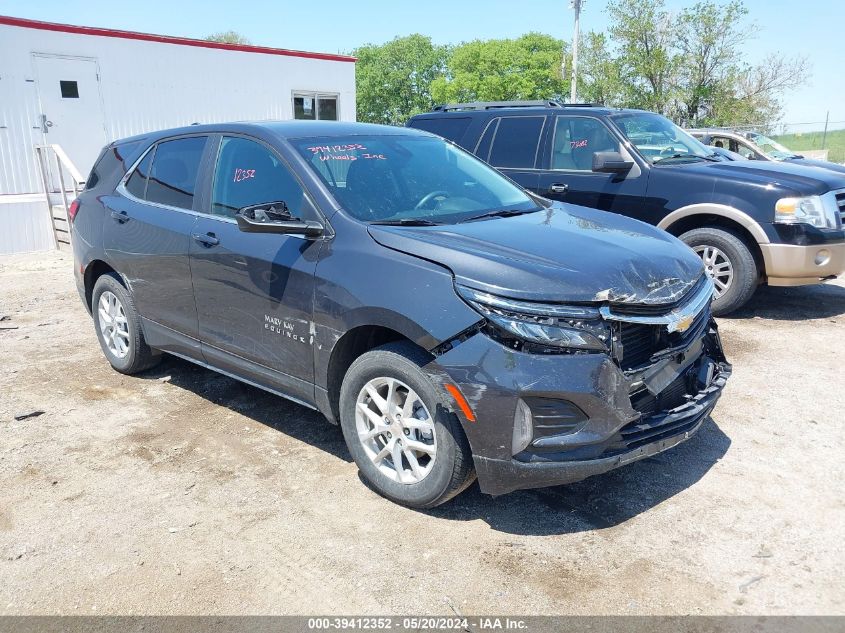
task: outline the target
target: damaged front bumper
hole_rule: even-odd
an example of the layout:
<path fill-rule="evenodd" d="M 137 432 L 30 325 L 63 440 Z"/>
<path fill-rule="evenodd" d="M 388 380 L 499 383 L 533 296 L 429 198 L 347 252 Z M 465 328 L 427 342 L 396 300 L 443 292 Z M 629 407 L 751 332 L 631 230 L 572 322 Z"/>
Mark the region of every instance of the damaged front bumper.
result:
<path fill-rule="evenodd" d="M 476 421 L 461 418 L 469 440 L 482 492 L 497 495 L 520 489 L 571 483 L 662 452 L 686 440 L 696 432 L 711 413 L 732 371 L 724 356 L 716 325 L 707 313 L 707 319 L 682 349 L 671 349 L 639 367 L 627 368 L 606 354 L 534 354 L 510 348 L 480 332 L 439 356 L 428 368 L 445 382 L 457 385 L 469 403 Z M 517 406 L 521 401 L 533 412 L 531 441 L 514 455 L 512 444 Z"/>

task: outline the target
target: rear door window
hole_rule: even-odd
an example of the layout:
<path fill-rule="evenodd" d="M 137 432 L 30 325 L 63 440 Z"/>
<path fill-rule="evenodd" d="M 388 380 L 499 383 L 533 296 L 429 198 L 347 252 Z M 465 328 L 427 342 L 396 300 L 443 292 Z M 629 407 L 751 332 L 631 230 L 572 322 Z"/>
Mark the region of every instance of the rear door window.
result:
<path fill-rule="evenodd" d="M 146 188 L 145 200 L 156 203 L 188 210 L 192 210 L 199 168 L 207 137 L 190 137 L 161 142 L 157 144 Z"/>
<path fill-rule="evenodd" d="M 500 117 L 490 152 L 489 163 L 495 167 L 508 168 L 534 168 L 539 144 L 541 138 L 545 120 L 544 116 L 520 116 L 516 117 Z"/>
<path fill-rule="evenodd" d="M 212 199 L 212 214 L 229 217 L 233 217 L 237 211 L 245 207 L 262 204 L 283 202 L 292 216 L 300 217 L 305 205 L 305 194 L 303 188 L 287 167 L 275 153 L 263 144 L 240 137 L 223 137 L 215 172 Z"/>

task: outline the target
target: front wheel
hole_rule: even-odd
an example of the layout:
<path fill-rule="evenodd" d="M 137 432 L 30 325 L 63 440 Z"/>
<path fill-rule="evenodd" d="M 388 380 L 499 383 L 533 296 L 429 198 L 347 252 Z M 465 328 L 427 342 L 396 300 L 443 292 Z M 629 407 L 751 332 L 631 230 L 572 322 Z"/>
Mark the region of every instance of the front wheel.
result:
<path fill-rule="evenodd" d="M 340 397 L 340 414 L 342 431 L 349 450 L 364 477 L 377 492 L 400 504 L 416 508 L 430 508 L 444 503 L 465 489 L 474 479 L 471 451 L 458 419 L 445 405 L 430 378 L 421 368 L 429 359 L 411 343 L 392 343 L 365 353 L 352 364 L 343 381 Z"/>
<path fill-rule="evenodd" d="M 705 227 L 691 230 L 681 235 L 680 239 L 693 249 L 703 261 L 706 272 L 714 282 L 715 292 L 712 307 L 713 314 L 717 316 L 725 315 L 738 309 L 747 303 L 753 295 L 757 287 L 759 279 L 759 271 L 753 255 L 745 241 L 735 234 L 727 230 L 710 227 Z"/>

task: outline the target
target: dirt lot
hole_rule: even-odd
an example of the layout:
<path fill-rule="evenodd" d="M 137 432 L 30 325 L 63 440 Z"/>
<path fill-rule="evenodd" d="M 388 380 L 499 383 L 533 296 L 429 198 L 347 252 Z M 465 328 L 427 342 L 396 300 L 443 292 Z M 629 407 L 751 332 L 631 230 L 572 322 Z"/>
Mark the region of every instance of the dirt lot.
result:
<path fill-rule="evenodd" d="M 711 420 L 694 439 L 669 452 L 579 484 L 490 498 L 476 488 L 436 511 L 418 512 L 388 503 L 362 485 L 339 432 L 316 413 L 172 357 L 140 378 L 113 373 L 99 350 L 92 324 L 77 296 L 66 254 L 0 257 L 0 351 L 0 614 L 292 613 L 399 614 L 416 613 L 845 614 L 843 463 L 845 283 L 801 289 L 764 289 L 742 314 L 719 323 L 735 373 Z M 15 422 L 15 415 L 41 409 L 41 416 Z"/>

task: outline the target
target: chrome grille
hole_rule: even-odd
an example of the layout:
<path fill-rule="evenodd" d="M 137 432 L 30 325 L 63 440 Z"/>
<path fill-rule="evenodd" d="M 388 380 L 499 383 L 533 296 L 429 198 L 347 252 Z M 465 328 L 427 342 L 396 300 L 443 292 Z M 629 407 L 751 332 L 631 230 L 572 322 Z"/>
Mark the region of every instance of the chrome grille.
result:
<path fill-rule="evenodd" d="M 689 346 L 694 341 L 703 336 L 710 320 L 711 311 L 708 306 L 695 316 L 694 320 L 685 331 L 669 333 L 665 325 L 657 325 L 627 322 L 620 322 L 616 331 L 616 335 L 621 346 L 620 366 L 626 371 L 642 367 L 652 363 L 652 356 L 668 350 L 677 348 L 682 349 Z"/>
<path fill-rule="evenodd" d="M 845 190 L 838 190 L 835 195 L 836 202 L 839 210 L 840 220 L 840 226 L 845 226 Z"/>

